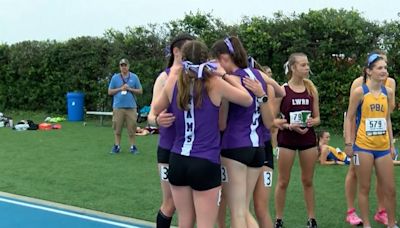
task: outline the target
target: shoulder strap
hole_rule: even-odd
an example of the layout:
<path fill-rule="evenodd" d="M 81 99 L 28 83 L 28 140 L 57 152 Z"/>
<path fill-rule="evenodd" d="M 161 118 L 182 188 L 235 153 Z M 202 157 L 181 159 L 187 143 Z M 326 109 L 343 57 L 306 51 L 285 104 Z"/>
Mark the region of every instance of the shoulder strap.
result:
<path fill-rule="evenodd" d="M 388 96 L 387 90 L 385 86 L 383 85 L 382 84 L 381 89 L 382 93 L 387 96 Z"/>
<path fill-rule="evenodd" d="M 366 83 L 362 84 L 363 93 L 364 95 L 368 93 L 369 93 L 369 89 L 367 85 L 365 84 Z"/>
<path fill-rule="evenodd" d="M 245 68 L 244 70 L 250 78 L 254 80 L 255 78 L 256 80 L 256 77 L 250 68 Z"/>

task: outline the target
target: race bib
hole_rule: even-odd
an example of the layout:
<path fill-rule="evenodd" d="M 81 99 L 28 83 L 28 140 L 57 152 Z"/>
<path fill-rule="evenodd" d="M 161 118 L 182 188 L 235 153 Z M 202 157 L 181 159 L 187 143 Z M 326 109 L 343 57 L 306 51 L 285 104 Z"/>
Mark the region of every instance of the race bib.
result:
<path fill-rule="evenodd" d="M 360 164 L 360 162 L 358 154 L 354 154 L 353 157 L 352 161 L 353 159 L 353 164 L 357 166 L 361 165 Z"/>
<path fill-rule="evenodd" d="M 290 117 L 290 124 L 299 124 L 305 127 L 307 119 L 311 117 L 311 111 L 305 110 L 304 111 L 300 111 L 292 112 L 289 113 Z"/>
<path fill-rule="evenodd" d="M 374 136 L 385 135 L 387 130 L 387 126 L 386 119 L 384 118 L 367 118 L 365 123 L 366 129 L 366 134 L 369 136 Z"/>
<path fill-rule="evenodd" d="M 226 167 L 222 166 L 221 167 L 221 181 L 224 182 L 228 182 L 228 175 Z"/>
<path fill-rule="evenodd" d="M 169 166 L 160 166 L 160 177 L 161 181 L 168 181 L 168 176 Z"/>
<path fill-rule="evenodd" d="M 272 180 L 273 176 L 272 173 L 273 175 L 272 171 L 265 171 L 263 172 L 264 180 L 264 186 L 267 187 L 271 187 L 272 185 Z"/>

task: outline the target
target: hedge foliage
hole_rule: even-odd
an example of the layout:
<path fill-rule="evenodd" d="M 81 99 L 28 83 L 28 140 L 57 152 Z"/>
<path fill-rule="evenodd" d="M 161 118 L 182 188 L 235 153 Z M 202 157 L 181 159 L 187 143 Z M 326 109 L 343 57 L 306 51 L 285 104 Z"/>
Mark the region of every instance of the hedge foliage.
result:
<path fill-rule="evenodd" d="M 210 46 L 217 40 L 231 34 L 239 36 L 249 53 L 261 63 L 271 66 L 277 81 L 285 82 L 282 66 L 292 52 L 305 52 L 309 57 L 313 74 L 311 78 L 319 89 L 322 126 L 338 129 L 342 126 L 342 113 L 346 111 L 350 85 L 353 79 L 361 74 L 361 68 L 368 52 L 380 48 L 388 52 L 390 72 L 391 76 L 397 76 L 400 69 L 400 20 L 380 23 L 366 20 L 358 11 L 323 9 L 288 16 L 278 12 L 270 17 L 244 17 L 239 24 L 229 25 L 209 13 L 192 12 L 179 19 L 168 23 L 134 27 L 130 27 L 123 31 L 107 30 L 102 37 L 78 37 L 65 42 L 47 41 L 26 41 L 10 45 L 0 43 L 0 110 L 39 110 L 51 113 L 66 113 L 66 93 L 70 91 L 82 91 L 86 94 L 85 101 L 87 110 L 111 110 L 111 99 L 107 94 L 108 82 L 113 73 L 118 71 L 118 60 L 127 57 L 131 63 L 131 71 L 138 74 L 144 89 L 144 95 L 137 98 L 140 106 L 150 103 L 153 83 L 158 74 L 166 65 L 164 50 L 171 38 L 183 31 L 193 34 Z M 393 115 L 394 130 L 398 133 L 400 128 L 397 124 L 400 119 L 400 113 L 396 111 Z"/>

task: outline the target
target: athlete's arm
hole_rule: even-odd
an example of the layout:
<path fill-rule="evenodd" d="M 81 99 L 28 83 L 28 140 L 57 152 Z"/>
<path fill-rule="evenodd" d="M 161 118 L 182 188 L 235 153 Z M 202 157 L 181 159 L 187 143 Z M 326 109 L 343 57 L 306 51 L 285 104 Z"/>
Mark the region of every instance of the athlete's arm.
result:
<path fill-rule="evenodd" d="M 355 89 L 361 86 L 362 86 L 362 85 L 364 82 L 363 76 L 359 76 L 361 77 L 356 78 L 352 83 L 350 90 L 350 92 L 354 91 Z"/>
<path fill-rule="evenodd" d="M 281 116 L 280 113 L 280 108 L 283 97 L 281 98 L 276 97 L 271 103 L 273 103 L 272 106 L 273 110 L 271 111 L 274 113 L 276 113 L 274 121 L 274 127 L 281 129 L 279 130 L 288 129 L 289 127 L 289 123 L 287 123 L 286 117 Z M 284 91 L 284 86 L 282 86 L 281 87 Z"/>
<path fill-rule="evenodd" d="M 387 116 L 387 130 L 389 134 L 390 150 L 393 159 L 395 156 L 395 151 L 393 137 L 392 125 L 391 118 L 390 113 L 391 115 L 391 111 L 388 111 Z M 387 89 L 388 93 L 388 103 L 391 104 L 391 103 L 394 99 L 394 92 L 389 88 Z"/>
<path fill-rule="evenodd" d="M 346 154 L 350 157 L 352 157 L 353 153 L 351 144 L 352 145 L 354 143 L 355 135 L 352 135 L 352 133 L 355 134 L 355 122 L 357 107 L 361 100 L 363 95 L 361 86 L 350 92 L 350 96 L 348 109 L 345 124 L 345 146 L 346 144 L 345 150 Z"/>
<path fill-rule="evenodd" d="M 320 119 L 319 102 L 319 98 L 318 93 L 319 92 L 315 91 L 317 93 L 315 93 L 313 105 L 312 118 L 309 118 L 307 121 L 307 127 L 314 127 L 319 125 L 320 123 Z"/>
<path fill-rule="evenodd" d="M 393 99 L 389 103 L 390 111 L 393 112 L 395 108 L 396 104 L 395 103 L 395 97 L 396 83 L 394 79 L 389 77 L 387 79 L 389 84 L 389 88 L 392 90 L 393 94 Z"/>
<path fill-rule="evenodd" d="M 178 76 L 182 72 L 182 68 L 173 66 L 170 71 L 169 76 L 166 80 L 165 83 L 164 87 L 162 89 L 160 94 L 156 99 L 152 101 L 152 107 L 154 115 L 156 116 L 167 109 L 170 104 L 172 97 L 173 89 L 177 80 Z"/>
<path fill-rule="evenodd" d="M 271 78 L 266 74 L 263 72 L 259 70 L 259 71 L 267 85 L 270 85 L 273 89 L 275 98 L 276 97 L 284 97 L 286 94 L 285 89 L 280 86 L 275 80 Z"/>
<path fill-rule="evenodd" d="M 164 71 L 158 76 L 155 82 L 153 89 L 152 102 L 150 106 L 153 107 L 153 103 L 162 93 L 162 88 L 164 87 L 167 76 L 166 72 Z M 149 124 L 154 126 L 156 125 L 155 121 L 155 117 L 156 117 L 154 114 L 153 108 L 151 108 L 147 118 Z"/>
<path fill-rule="evenodd" d="M 214 89 L 218 90 L 219 93 L 221 97 L 221 99 L 224 98 L 228 101 L 242 106 L 247 107 L 251 106 L 253 99 L 247 90 L 241 85 L 240 78 L 236 76 L 228 75 L 226 75 L 224 81 L 221 77 L 215 76 L 217 77 L 211 77 L 214 78 L 212 85 L 216 86 L 215 87 Z"/>
<path fill-rule="evenodd" d="M 264 126 L 269 129 L 273 126 L 274 122 L 274 118 L 273 113 L 271 109 L 270 100 L 266 102 L 260 103 L 260 111 Z M 256 79 L 251 79 L 247 77 L 243 79 L 243 82 L 246 88 L 253 92 L 256 97 L 261 97 L 265 95 L 266 95 L 266 93 L 263 88 L 260 82 Z"/>

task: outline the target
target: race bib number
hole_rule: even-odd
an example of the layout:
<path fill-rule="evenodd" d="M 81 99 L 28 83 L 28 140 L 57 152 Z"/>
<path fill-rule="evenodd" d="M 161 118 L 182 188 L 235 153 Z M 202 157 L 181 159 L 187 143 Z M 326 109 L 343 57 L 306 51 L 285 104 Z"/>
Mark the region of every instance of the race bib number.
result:
<path fill-rule="evenodd" d="M 365 123 L 366 129 L 366 134 L 369 136 L 374 136 L 385 135 L 387 130 L 387 126 L 386 119 L 384 118 L 367 118 Z"/>
<path fill-rule="evenodd" d="M 160 166 L 160 175 L 161 181 L 168 181 L 168 176 L 169 166 Z"/>
<path fill-rule="evenodd" d="M 264 180 L 264 186 L 270 188 L 272 185 L 273 172 L 271 171 L 265 171 L 263 172 Z"/>
<path fill-rule="evenodd" d="M 298 112 L 292 112 L 288 113 L 290 114 L 290 124 L 303 124 L 302 119 L 302 112 L 300 111 L 296 111 Z"/>
<path fill-rule="evenodd" d="M 221 181 L 224 182 L 228 182 L 228 175 L 226 167 L 222 166 L 221 167 Z"/>
<path fill-rule="evenodd" d="M 357 166 L 361 165 L 360 164 L 359 158 L 358 154 L 354 154 L 353 157 L 353 164 Z"/>
<path fill-rule="evenodd" d="M 305 111 L 300 111 L 292 112 L 288 113 L 290 114 L 290 124 L 299 124 L 305 127 L 307 119 L 311 117 L 311 111 L 303 110 Z"/>

